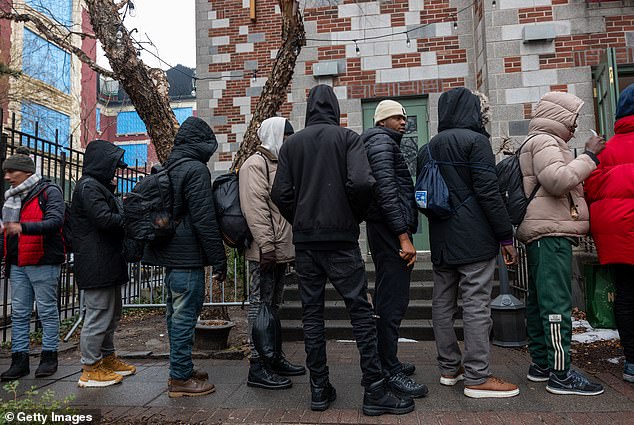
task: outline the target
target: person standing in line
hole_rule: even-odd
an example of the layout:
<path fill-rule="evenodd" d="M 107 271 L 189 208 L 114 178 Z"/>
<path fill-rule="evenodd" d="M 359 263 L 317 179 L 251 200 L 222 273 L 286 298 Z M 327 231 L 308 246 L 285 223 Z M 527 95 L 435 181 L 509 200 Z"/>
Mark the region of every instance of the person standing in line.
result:
<path fill-rule="evenodd" d="M 597 168 L 585 182 L 584 186 L 590 210 L 590 230 L 596 245 L 600 263 L 604 265 L 611 265 L 615 273 L 616 297 L 614 303 L 614 311 L 621 343 L 625 358 L 623 377 L 625 381 L 634 383 L 634 188 L 632 184 L 634 180 L 634 83 L 621 92 L 617 107 L 614 128 L 615 135 L 607 142 L 605 149 L 597 156 L 600 162 Z"/>
<path fill-rule="evenodd" d="M 283 295 L 286 269 L 289 263 L 294 261 L 294 250 L 291 225 L 282 217 L 278 208 L 270 199 L 270 191 L 276 174 L 279 151 L 285 139 L 294 132 L 290 123 L 284 117 L 272 117 L 263 121 L 257 133 L 261 143 L 253 154 L 243 164 L 239 171 L 240 204 L 253 238 L 245 253 L 251 275 L 250 300 L 248 311 L 248 332 L 250 351 L 250 364 L 247 385 L 267 389 L 282 389 L 292 387 L 292 382 L 284 376 L 302 375 L 306 372 L 305 367 L 291 364 L 280 351 L 274 359 L 267 363 L 257 350 L 252 341 L 252 329 L 260 306 L 264 304 L 271 305 L 276 314 L 283 299 Z"/>
<path fill-rule="evenodd" d="M 400 149 L 400 142 L 406 130 L 407 120 L 406 111 L 400 103 L 392 100 L 384 100 L 377 105 L 374 115 L 375 127 L 365 131 L 361 136 L 376 183 L 374 187 L 374 198 L 371 204 L 366 218 L 369 248 L 376 268 L 376 280 L 373 300 L 377 326 L 378 349 L 384 371 L 389 375 L 388 383 L 394 392 L 415 398 L 424 397 L 428 392 L 426 385 L 417 383 L 409 377 L 416 370 L 413 364 L 400 362 L 397 355 L 400 324 L 409 304 L 409 293 L 412 268 L 416 260 L 416 250 L 412 242 L 412 234 L 416 232 L 418 224 L 418 212 L 416 208 L 412 178 Z"/>
<path fill-rule="evenodd" d="M 330 280 L 344 300 L 349 313 L 359 353 L 363 373 L 362 384 L 365 388 L 363 411 L 365 415 L 380 415 L 385 413 L 402 414 L 411 412 L 415 407 L 412 399 L 395 396 L 386 384 L 377 351 L 376 328 L 367 296 L 367 278 L 358 242 L 359 224 L 364 218 L 371 200 L 374 181 L 359 135 L 339 126 L 340 116 L 339 104 L 332 88 L 323 84 L 311 89 L 307 101 L 306 128 L 289 137 L 280 150 L 277 172 L 271 195 L 283 216 L 293 225 L 293 240 L 296 251 L 296 268 L 300 281 L 299 288 L 303 311 L 304 340 L 311 385 L 311 410 L 325 411 L 336 398 L 336 391 L 330 382 L 326 356 L 326 346 L 324 320 L 325 279 Z"/>
<path fill-rule="evenodd" d="M 513 243 L 512 225 L 499 191 L 494 157 L 488 133 L 485 128 L 489 118 L 487 97 L 464 88 L 455 88 L 442 94 L 438 103 L 439 115 L 438 134 L 419 150 L 417 161 L 419 175 L 429 160 L 441 161 L 440 170 L 449 191 L 450 200 L 455 213 L 447 218 L 429 217 L 429 226 L 434 285 L 432 307 L 432 319 L 442 385 L 453 386 L 464 379 L 464 396 L 475 398 L 499 398 L 516 396 L 520 393 L 517 386 L 492 375 L 490 371 L 490 335 L 492 323 L 490 309 L 492 282 L 500 249 L 507 264 L 514 264 L 518 259 Z M 462 292 L 463 305 L 464 341 L 464 356 L 460 349 L 454 327 L 458 290 Z"/>
<path fill-rule="evenodd" d="M 43 331 L 40 363 L 35 373 L 36 378 L 51 376 L 58 370 L 59 325 L 58 298 L 58 286 L 61 265 L 65 258 L 64 244 L 61 232 L 64 218 L 65 206 L 62 192 L 59 187 L 36 174 L 36 167 L 28 147 L 17 147 L 16 153 L 3 162 L 4 179 L 11 186 L 5 193 L 5 202 L 2 209 L 2 219 L 4 223 L 3 254 L 11 288 L 12 325 L 11 341 L 12 359 L 10 368 L 0 375 L 2 381 L 16 380 L 30 373 L 29 358 L 30 325 L 34 299 Z"/>
<path fill-rule="evenodd" d="M 123 255 L 124 233 L 123 226 L 124 222 L 122 207 L 114 194 L 116 187 L 115 177 L 117 169 L 128 167 L 123 160 L 124 150 L 105 140 L 94 140 L 87 145 L 84 158 L 83 173 L 74 190 L 71 211 L 73 238 L 72 243 L 75 264 L 74 275 L 79 289 L 83 291 L 85 314 L 80 340 L 81 361 L 83 371 L 78 382 L 78 387 L 103 387 L 119 383 L 123 377 L 135 374 L 137 368 L 120 359 L 115 352 L 114 335 L 121 317 L 122 309 L 121 286 L 128 282 L 127 264 Z"/>
<path fill-rule="evenodd" d="M 170 375 L 168 381 L 168 397 L 174 397 L 207 395 L 215 391 L 215 386 L 207 381 L 209 377 L 207 372 L 194 368 L 192 354 L 195 327 L 203 306 L 205 293 L 205 266 L 211 265 L 217 281 L 223 282 L 226 276 L 227 264 L 224 246 L 217 221 L 212 192 L 211 175 L 207 164 L 218 145 L 213 131 L 205 121 L 196 117 L 189 117 L 181 125 L 175 137 L 174 146 L 165 164 L 168 168 L 173 191 L 173 215 L 177 220 L 175 235 L 167 241 L 147 244 L 143 258 L 144 263 L 166 267 L 165 285 L 167 293 L 167 326 L 170 343 Z"/>
<path fill-rule="evenodd" d="M 541 97 L 529 125 L 529 137 L 520 154 L 520 164 L 523 177 L 523 184 L 526 194 L 531 194 L 538 183 L 540 186 L 528 207 L 524 219 L 517 229 L 516 238 L 526 245 L 528 263 L 527 332 L 532 363 L 529 367 L 527 378 L 535 382 L 547 381 L 546 391 L 556 394 L 597 395 L 604 392 L 602 385 L 590 381 L 580 372 L 571 368 L 570 351 L 572 332 L 572 246 L 578 244 L 578 238 L 587 234 L 589 230 L 589 215 L 583 192 L 582 182 L 596 169 L 599 162 L 597 155 L 605 148 L 605 141 L 600 137 L 591 137 L 586 143 L 584 152 L 575 159 L 568 145 L 576 130 L 578 116 L 584 102 L 576 96 L 562 92 L 550 92 Z"/>

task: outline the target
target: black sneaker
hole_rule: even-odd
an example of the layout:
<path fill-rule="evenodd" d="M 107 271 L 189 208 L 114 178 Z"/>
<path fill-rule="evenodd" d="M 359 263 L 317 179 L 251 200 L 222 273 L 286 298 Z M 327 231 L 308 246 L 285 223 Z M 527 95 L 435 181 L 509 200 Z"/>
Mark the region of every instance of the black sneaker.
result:
<path fill-rule="evenodd" d="M 251 363 L 249 370 L 247 382 L 247 386 L 252 387 L 274 390 L 286 389 L 291 387 L 292 383 L 288 378 L 282 377 L 273 373 L 264 366 L 260 361 Z"/>
<path fill-rule="evenodd" d="M 384 379 L 383 379 L 372 384 L 365 389 L 362 410 L 365 415 L 372 416 L 376 416 L 388 413 L 398 415 L 410 413 L 414 410 L 415 404 L 413 398 L 399 396 L 391 392 Z"/>
<path fill-rule="evenodd" d="M 316 411 L 324 411 L 328 409 L 330 404 L 336 400 L 336 391 L 334 387 L 328 382 L 323 386 L 314 386 L 311 379 L 311 410 Z"/>
<path fill-rule="evenodd" d="M 402 362 L 401 365 L 401 372 L 408 376 L 410 376 L 414 374 L 416 369 L 415 365 L 411 363 L 406 362 Z"/>
<path fill-rule="evenodd" d="M 428 389 L 426 385 L 417 383 L 402 372 L 399 372 L 388 379 L 387 383 L 389 387 L 395 394 L 412 398 L 420 398 L 426 396 L 428 392 Z"/>
<path fill-rule="evenodd" d="M 551 373 L 546 388 L 547 391 L 554 394 L 565 395 L 579 395 L 590 396 L 602 394 L 604 391 L 603 386 L 600 384 L 590 382 L 584 375 L 577 371 L 569 369 L 566 379 L 559 379 L 556 374 Z"/>
<path fill-rule="evenodd" d="M 544 382 L 549 380 L 550 374 L 550 367 L 543 368 L 538 365 L 534 363 L 531 363 L 527 375 L 527 379 L 534 382 Z"/>

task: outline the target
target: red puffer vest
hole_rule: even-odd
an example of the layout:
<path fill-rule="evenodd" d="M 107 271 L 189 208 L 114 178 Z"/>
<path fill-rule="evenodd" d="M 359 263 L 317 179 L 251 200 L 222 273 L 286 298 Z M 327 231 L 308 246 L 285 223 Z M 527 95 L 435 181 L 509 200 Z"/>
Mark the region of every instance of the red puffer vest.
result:
<path fill-rule="evenodd" d="M 624 264 L 634 264 L 634 115 L 621 118 L 615 124 L 615 135 L 609 140 L 605 149 L 598 156 L 600 163 L 597 168 L 585 182 L 585 189 L 587 198 L 590 205 L 590 216 L 591 232 L 596 244 L 600 263 L 605 264 L 619 263 Z"/>

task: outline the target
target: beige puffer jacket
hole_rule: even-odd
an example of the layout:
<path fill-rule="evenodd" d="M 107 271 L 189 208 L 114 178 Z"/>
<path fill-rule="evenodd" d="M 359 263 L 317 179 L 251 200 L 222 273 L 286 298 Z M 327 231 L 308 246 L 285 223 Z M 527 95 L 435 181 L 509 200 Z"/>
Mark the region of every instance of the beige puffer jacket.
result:
<path fill-rule="evenodd" d="M 587 204 L 584 199 L 582 183 L 597 166 L 593 159 L 587 154 L 581 154 L 575 159 L 567 143 L 572 138 L 578 114 L 583 104 L 582 100 L 571 94 L 559 92 L 549 92 L 542 97 L 536 108 L 534 116 L 529 125 L 529 136 L 537 134 L 526 142 L 520 153 L 520 164 L 523 175 L 524 190 L 529 197 L 538 181 L 542 184 L 535 197 L 528 206 L 525 218 L 517 230 L 517 238 L 525 244 L 547 236 L 570 236 L 575 237 L 587 234 L 589 230 L 589 216 Z"/>
<path fill-rule="evenodd" d="M 278 208 L 270 198 L 270 192 L 274 182 L 277 168 L 277 155 L 283 142 L 284 130 L 286 119 L 279 117 L 268 118 L 263 122 L 258 132 L 262 145 L 257 148 L 257 152 L 249 157 L 243 164 L 239 171 L 239 183 L 241 208 L 254 239 L 245 253 L 246 260 L 259 261 L 261 252 L 275 251 L 277 263 L 290 262 L 294 260 L 295 253 L 292 241 L 292 226 L 282 216 Z M 268 162 L 268 177 L 266 174 L 267 166 Z"/>

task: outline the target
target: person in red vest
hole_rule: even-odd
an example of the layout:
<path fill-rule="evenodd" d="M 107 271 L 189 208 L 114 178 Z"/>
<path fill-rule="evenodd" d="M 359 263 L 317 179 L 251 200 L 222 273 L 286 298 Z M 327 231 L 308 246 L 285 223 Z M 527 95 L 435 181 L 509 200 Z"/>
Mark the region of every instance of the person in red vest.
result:
<path fill-rule="evenodd" d="M 597 156 L 600 162 L 597 168 L 585 182 L 586 197 L 590 206 L 590 229 L 596 245 L 600 263 L 604 265 L 610 264 L 614 268 L 615 274 L 616 295 L 614 305 L 615 317 L 625 357 L 623 377 L 625 381 L 634 383 L 634 196 L 634 84 L 631 84 L 620 94 L 614 127 L 615 135 L 608 141 L 605 149 Z"/>
<path fill-rule="evenodd" d="M 5 202 L 2 209 L 2 219 L 4 223 L 3 254 L 11 286 L 12 332 L 12 360 L 10 368 L 0 375 L 2 381 L 15 380 L 29 374 L 29 342 L 30 324 L 34 299 L 37 304 L 38 315 L 43 327 L 42 350 L 39 366 L 34 374 L 36 378 L 51 376 L 58 370 L 57 354 L 59 339 L 58 286 L 61 265 L 64 261 L 65 257 L 62 229 L 64 219 L 65 205 L 61 189 L 50 181 L 35 174 L 36 167 L 27 147 L 19 147 L 14 155 L 6 159 L 2 165 L 5 181 L 11 185 L 5 193 Z"/>

